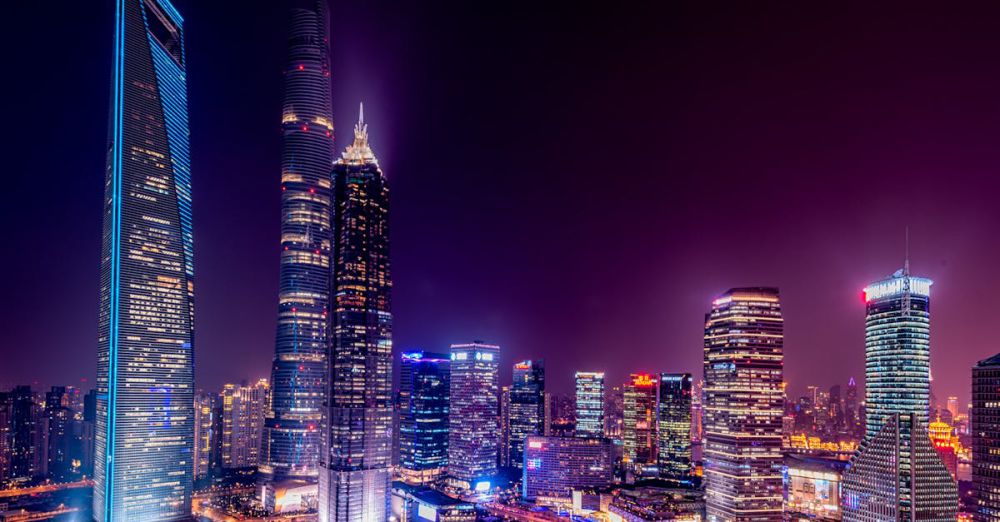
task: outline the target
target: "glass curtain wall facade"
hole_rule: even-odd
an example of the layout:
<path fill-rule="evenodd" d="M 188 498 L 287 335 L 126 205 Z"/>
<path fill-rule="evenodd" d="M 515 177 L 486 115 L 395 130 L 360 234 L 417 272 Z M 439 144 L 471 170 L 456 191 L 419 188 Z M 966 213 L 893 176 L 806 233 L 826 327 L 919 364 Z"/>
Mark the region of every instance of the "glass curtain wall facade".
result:
<path fill-rule="evenodd" d="M 522 468 L 525 438 L 529 435 L 544 434 L 546 414 L 544 363 L 540 360 L 524 360 L 513 365 L 513 381 L 510 391 L 510 398 L 509 421 L 510 425 L 509 456 L 511 467 Z"/>
<path fill-rule="evenodd" d="M 194 288 L 192 216 L 183 18 L 167 0 L 117 0 L 116 8 L 111 107 L 105 183 L 98 336 L 98 359 L 93 510 L 95 520 L 179 520 L 190 516 L 191 508 L 194 434 L 193 343 Z"/>
<path fill-rule="evenodd" d="M 979 362 L 972 370 L 972 396 L 971 423 L 973 460 L 972 475 L 973 493 L 977 503 L 977 508 L 973 519 L 977 522 L 1000 522 L 1000 353 L 992 357 Z"/>
<path fill-rule="evenodd" d="M 928 437 L 928 412 L 930 405 L 930 279 L 910 276 L 908 263 L 888 278 L 870 284 L 864 290 L 866 305 L 866 434 L 842 480 L 843 519 L 848 522 L 873 522 L 879 520 L 916 520 L 939 522 L 956 519 L 958 503 L 957 486 Z"/>
<path fill-rule="evenodd" d="M 659 378 L 658 435 L 658 463 L 660 475 L 664 477 L 683 479 L 689 478 L 691 472 L 692 444 L 691 428 L 692 396 L 692 375 L 687 373 L 677 374 L 662 373 Z"/>
<path fill-rule="evenodd" d="M 330 328 L 328 406 L 323 428 L 323 452 L 320 458 L 319 501 L 319 519 L 324 522 L 385 521 L 389 513 L 393 421 L 391 280 L 389 254 L 389 187 L 370 146 L 362 106 L 354 132 L 354 140 L 334 166 L 333 259 L 333 283 L 331 295 L 332 324 Z"/>
<path fill-rule="evenodd" d="M 575 372 L 575 399 L 576 423 L 575 432 L 578 437 L 589 438 L 600 438 L 604 436 L 604 387 L 605 377 L 603 372 Z"/>
<path fill-rule="evenodd" d="M 707 518 L 711 522 L 731 521 L 742 522 L 776 522 L 782 520 L 783 486 L 782 468 L 783 364 L 783 321 L 778 290 L 774 288 L 733 288 L 713 301 L 711 310 L 706 317 L 704 355 L 704 450 Z"/>
<path fill-rule="evenodd" d="M 631 469 L 639 468 L 643 466 L 656 464 L 657 457 L 656 444 L 656 424 L 657 390 L 656 375 L 644 374 L 632 374 L 629 381 L 624 388 L 623 425 L 622 433 L 623 445 L 623 460 Z"/>
<path fill-rule="evenodd" d="M 477 342 L 451 345 L 451 368 L 448 475 L 453 486 L 471 489 L 483 479 L 497 475 L 498 434 L 499 346 Z"/>
<path fill-rule="evenodd" d="M 298 0 L 289 4 L 282 121 L 281 198 L 281 221 L 278 318 L 271 376 L 272 396 L 263 434 L 260 471 L 264 478 L 277 481 L 289 478 L 315 480 L 320 446 L 320 426 L 326 390 L 331 243 L 332 164 L 334 159 L 334 148 L 329 50 L 329 24 L 326 0 Z"/>
<path fill-rule="evenodd" d="M 413 484 L 430 484 L 443 477 L 448 461 L 449 398 L 450 390 L 450 355 L 421 351 L 414 351 L 401 354 L 400 385 L 400 420 L 399 424 L 400 474 L 404 481 Z"/>

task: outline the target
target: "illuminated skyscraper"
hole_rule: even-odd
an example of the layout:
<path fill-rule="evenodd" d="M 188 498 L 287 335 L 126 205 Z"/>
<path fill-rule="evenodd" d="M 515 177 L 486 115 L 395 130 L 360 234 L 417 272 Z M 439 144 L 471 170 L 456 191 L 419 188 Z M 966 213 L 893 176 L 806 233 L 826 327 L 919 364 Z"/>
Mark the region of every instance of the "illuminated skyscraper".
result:
<path fill-rule="evenodd" d="M 393 421 L 391 280 L 389 254 L 389 187 L 369 144 L 362 108 L 354 132 L 354 139 L 333 167 L 334 191 L 333 232 L 333 282 L 330 307 L 331 311 L 328 410 L 323 422 L 324 450 L 320 458 L 319 513 L 321 522 L 384 521 L 389 513 Z"/>
<path fill-rule="evenodd" d="M 510 448 L 509 452 L 510 466 L 522 469 L 525 439 L 529 435 L 544 434 L 546 413 L 545 400 L 545 377 L 543 360 L 525 360 L 514 364 L 513 369 L 513 381 L 510 393 Z"/>
<path fill-rule="evenodd" d="M 529 501 L 544 504 L 555 504 L 570 505 L 572 501 L 572 491 L 604 488 L 610 485 L 613 478 L 614 464 L 612 458 L 612 444 L 609 439 L 597 438 L 563 437 L 530 435 L 526 438 L 522 487 L 522 497 Z"/>
<path fill-rule="evenodd" d="M 400 420 L 399 424 L 400 470 L 403 480 L 413 484 L 425 484 L 433 482 L 442 477 L 448 462 L 449 400 L 450 386 L 450 355 L 419 351 L 412 351 L 401 354 L 400 385 Z"/>
<path fill-rule="evenodd" d="M 95 520 L 174 520 L 191 516 L 194 417 L 193 360 L 194 275 L 191 190 L 186 91 L 186 61 L 182 17 L 167 0 L 117 0 L 105 187 L 98 335 L 97 414 L 93 508 Z"/>
<path fill-rule="evenodd" d="M 973 462 L 972 467 L 973 493 L 977 503 L 977 511 L 974 516 L 975 522 L 1000 522 L 1000 353 L 978 363 L 972 370 L 972 395 L 971 422 Z"/>
<path fill-rule="evenodd" d="M 733 288 L 713 301 L 712 309 L 706 316 L 704 347 L 704 449 L 707 517 L 709 521 L 764 522 L 781 521 L 782 513 L 783 320 L 778 290 L 774 288 Z"/>
<path fill-rule="evenodd" d="M 222 414 L 221 451 L 221 464 L 223 468 L 243 468 L 258 466 L 263 423 L 270 397 L 270 388 L 267 379 L 262 379 L 253 385 L 242 385 L 226 384 L 220 394 Z"/>
<path fill-rule="evenodd" d="M 689 477 L 692 470 L 692 425 L 691 421 L 692 407 L 692 375 L 687 373 L 677 374 L 662 373 L 659 377 L 659 400 L 657 424 L 658 438 L 658 463 L 660 476 L 682 479 Z"/>
<path fill-rule="evenodd" d="M 469 344 L 456 344 L 451 346 L 451 387 L 450 394 L 448 475 L 453 485 L 470 489 L 480 485 L 489 486 L 489 478 L 497 474 L 498 428 L 497 416 L 498 401 L 499 346 L 486 344 L 477 341 Z"/>
<path fill-rule="evenodd" d="M 866 435 L 842 480 L 843 518 L 846 522 L 870 522 L 914 520 L 937 522 L 956 520 L 958 501 L 957 488 L 928 437 L 928 411 L 930 404 L 930 323 L 929 302 L 931 280 L 910 275 L 907 262 L 905 267 L 886 279 L 872 283 L 865 290 L 866 312 Z"/>
<path fill-rule="evenodd" d="M 624 454 L 624 461 L 634 469 L 645 465 L 655 465 L 657 460 L 656 437 L 657 383 L 654 375 L 642 373 L 632 374 L 624 389 L 623 424 L 622 434 Z"/>
<path fill-rule="evenodd" d="M 576 435 L 580 437 L 591 438 L 599 438 L 604 436 L 604 372 L 576 372 L 575 381 Z"/>
<path fill-rule="evenodd" d="M 275 352 L 271 375 L 272 394 L 271 415 L 266 421 L 260 470 L 265 477 L 278 480 L 290 477 L 312 479 L 316 477 L 320 443 L 319 427 L 326 393 L 331 243 L 332 164 L 334 157 L 328 30 L 329 25 L 326 0 L 303 0 L 290 3 L 286 61 L 284 71 L 284 95 L 282 121 L 281 218 L 279 297 Z"/>
<path fill-rule="evenodd" d="M 510 461 L 510 386 L 505 386 L 500 389 L 498 420 L 499 428 L 498 437 L 498 464 L 500 468 L 507 468 L 511 466 Z"/>
<path fill-rule="evenodd" d="M 194 411 L 195 425 L 195 440 L 193 460 L 193 475 L 195 481 L 206 477 L 210 469 L 212 449 L 215 442 L 213 427 L 214 398 L 212 394 L 200 392 L 195 397 Z"/>

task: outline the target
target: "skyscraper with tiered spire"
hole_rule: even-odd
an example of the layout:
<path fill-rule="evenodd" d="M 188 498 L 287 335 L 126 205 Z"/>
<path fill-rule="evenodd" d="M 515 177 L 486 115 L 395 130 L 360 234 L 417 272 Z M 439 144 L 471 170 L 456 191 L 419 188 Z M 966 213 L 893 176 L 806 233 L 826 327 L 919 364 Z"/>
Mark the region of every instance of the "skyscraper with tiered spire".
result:
<path fill-rule="evenodd" d="M 391 281 L 389 257 L 389 193 L 387 183 L 369 143 L 362 107 L 352 142 L 333 167 L 332 256 L 332 282 L 330 304 L 328 398 L 323 427 L 324 447 L 320 457 L 319 492 L 319 519 L 323 522 L 386 521 L 389 515 L 392 444 L 392 348 Z"/>
<path fill-rule="evenodd" d="M 320 443 L 320 427 L 327 377 L 327 331 L 330 276 L 332 183 L 330 172 L 334 156 L 327 9 L 326 0 L 304 0 L 291 3 L 284 80 L 284 99 L 281 123 L 283 142 L 281 173 L 281 218 L 279 296 L 275 353 L 271 373 L 272 393 L 270 410 L 264 425 L 260 471 L 265 478 L 276 481 L 288 478 L 316 479 Z"/>

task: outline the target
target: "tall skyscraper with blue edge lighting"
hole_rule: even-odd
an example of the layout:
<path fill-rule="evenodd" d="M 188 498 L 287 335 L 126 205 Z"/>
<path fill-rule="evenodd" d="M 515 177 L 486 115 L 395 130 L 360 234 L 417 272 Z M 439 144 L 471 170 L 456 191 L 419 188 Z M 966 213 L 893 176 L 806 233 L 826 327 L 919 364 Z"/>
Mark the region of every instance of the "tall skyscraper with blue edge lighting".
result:
<path fill-rule="evenodd" d="M 110 115 L 105 184 L 103 237 L 101 265 L 93 518 L 100 521 L 177 520 L 191 516 L 194 417 L 193 404 L 193 238 L 183 18 L 167 0 L 117 0 Z"/>
<path fill-rule="evenodd" d="M 279 481 L 288 478 L 315 480 L 320 449 L 320 427 L 326 392 L 331 241 L 332 166 L 334 153 L 327 5 L 325 0 L 290 1 L 284 83 L 284 100 L 282 117 L 281 226 L 278 319 L 271 377 L 272 393 L 270 413 L 264 424 L 261 472 L 265 479 Z"/>
<path fill-rule="evenodd" d="M 399 400 L 400 398 L 399 445 L 400 453 L 399 472 L 404 481 L 415 484 L 431 483 L 443 477 L 448 461 L 450 371 L 450 355 L 423 351 L 408 351 L 401 355 Z"/>

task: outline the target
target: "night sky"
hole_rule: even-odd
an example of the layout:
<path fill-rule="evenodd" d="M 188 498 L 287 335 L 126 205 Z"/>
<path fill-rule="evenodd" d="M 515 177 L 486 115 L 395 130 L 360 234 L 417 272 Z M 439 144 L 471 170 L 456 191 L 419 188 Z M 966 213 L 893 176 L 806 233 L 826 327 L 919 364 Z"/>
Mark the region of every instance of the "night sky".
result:
<path fill-rule="evenodd" d="M 932 278 L 933 371 L 937 396 L 968 396 L 970 365 L 996 352 L 1000 283 L 1000 5 L 887 3 L 865 5 L 735 2 L 651 7 L 618 2 L 591 9 L 580 2 L 541 9 L 539 2 L 333 2 L 333 84 L 338 150 L 347 143 L 362 100 L 373 143 L 391 185 L 395 347 L 443 350 L 452 342 L 482 339 L 501 344 L 505 383 L 512 361 L 544 357 L 551 389 L 568 393 L 574 370 L 606 370 L 614 383 L 636 370 L 701 372 L 703 317 L 713 297 L 732 286 L 780 286 L 786 322 L 786 378 L 797 395 L 809 384 L 827 386 L 863 376 L 863 286 L 903 265 L 905 226 L 910 228 L 913 272 Z M 95 377 L 101 215 L 114 5 L 105 0 L 50 6 L 16 2 L 6 6 L 4 136 L 4 230 L 1 383 L 64 384 Z M 281 75 L 284 26 L 281 2 L 175 0 L 186 21 L 195 216 L 197 385 L 204 388 L 269 375 L 277 307 Z"/>

